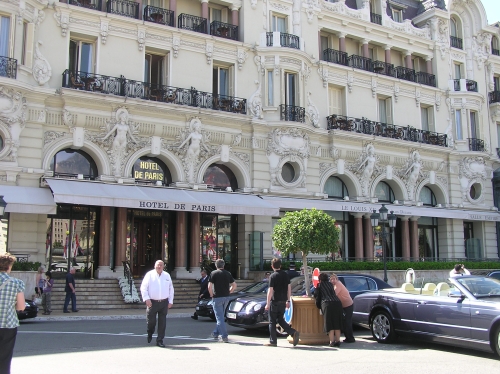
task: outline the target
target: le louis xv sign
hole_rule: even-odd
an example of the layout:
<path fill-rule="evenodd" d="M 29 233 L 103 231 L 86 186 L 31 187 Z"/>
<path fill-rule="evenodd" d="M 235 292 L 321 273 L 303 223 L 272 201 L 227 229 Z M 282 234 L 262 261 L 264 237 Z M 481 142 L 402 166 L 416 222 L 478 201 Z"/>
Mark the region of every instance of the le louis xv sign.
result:
<path fill-rule="evenodd" d="M 164 210 L 187 211 L 200 212 L 216 212 L 216 206 L 214 205 L 186 203 L 160 202 L 158 201 L 153 202 L 149 201 L 139 201 L 139 208 L 153 209 Z"/>

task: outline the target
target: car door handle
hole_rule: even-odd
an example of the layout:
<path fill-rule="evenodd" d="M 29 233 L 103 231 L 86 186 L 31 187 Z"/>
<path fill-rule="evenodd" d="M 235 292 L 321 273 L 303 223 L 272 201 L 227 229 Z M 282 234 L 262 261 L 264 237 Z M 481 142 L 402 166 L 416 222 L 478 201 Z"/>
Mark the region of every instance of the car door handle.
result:
<path fill-rule="evenodd" d="M 417 301 L 417 304 L 421 305 L 425 305 L 427 303 L 424 301 Z"/>

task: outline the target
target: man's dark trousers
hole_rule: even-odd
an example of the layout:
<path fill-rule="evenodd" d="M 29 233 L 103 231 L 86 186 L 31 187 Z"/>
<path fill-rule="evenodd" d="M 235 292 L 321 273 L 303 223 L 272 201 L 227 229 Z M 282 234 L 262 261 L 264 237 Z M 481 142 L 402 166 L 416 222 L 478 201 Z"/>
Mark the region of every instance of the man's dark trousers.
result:
<path fill-rule="evenodd" d="M 152 304 L 151 308 L 147 308 L 147 330 L 148 336 L 152 336 L 155 330 L 156 324 L 156 318 L 158 314 L 158 332 L 156 341 L 162 343 L 165 335 L 166 325 L 166 319 L 168 312 L 168 298 L 161 301 L 151 300 Z"/>
<path fill-rule="evenodd" d="M 17 331 L 17 327 L 15 328 L 0 328 L 0 373 L 5 374 L 9 374 L 10 372 L 11 362 L 16 339 Z"/>
<path fill-rule="evenodd" d="M 356 340 L 355 339 L 353 333 L 352 323 L 353 309 L 353 305 L 343 308 L 344 312 L 344 335 L 347 340 L 352 342 Z"/>
<path fill-rule="evenodd" d="M 271 301 L 269 313 L 269 319 L 270 341 L 271 344 L 277 344 L 277 338 L 276 325 L 279 324 L 289 335 L 293 335 L 296 331 L 288 325 L 284 319 L 284 315 L 286 308 L 286 301 Z"/>
<path fill-rule="evenodd" d="M 68 308 L 70 300 L 71 298 L 72 310 L 72 311 L 76 311 L 77 310 L 76 305 L 76 295 L 74 292 L 70 291 L 71 292 L 66 292 L 65 300 L 64 304 L 63 311 L 68 311 Z"/>

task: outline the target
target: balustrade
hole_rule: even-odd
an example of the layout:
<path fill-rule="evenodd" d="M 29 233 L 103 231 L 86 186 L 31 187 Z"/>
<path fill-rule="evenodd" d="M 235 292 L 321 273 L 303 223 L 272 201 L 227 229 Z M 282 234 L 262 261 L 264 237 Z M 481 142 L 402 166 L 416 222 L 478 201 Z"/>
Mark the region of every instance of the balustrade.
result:
<path fill-rule="evenodd" d="M 395 69 L 393 64 L 386 63 L 382 61 L 374 61 L 373 64 L 373 71 L 376 73 L 394 77 L 395 73 Z"/>
<path fill-rule="evenodd" d="M 405 68 L 405 67 L 398 66 L 397 68 L 396 66 L 396 76 L 397 78 L 413 82 L 417 81 L 416 80 L 416 73 L 414 69 Z"/>
<path fill-rule="evenodd" d="M 345 52 L 343 52 L 336 50 L 328 48 L 323 51 L 323 59 L 326 61 L 330 62 L 347 66 L 348 64 L 348 54 Z"/>
<path fill-rule="evenodd" d="M 453 47 L 459 49 L 463 49 L 463 43 L 462 39 L 454 36 L 450 36 L 450 43 L 451 47 Z"/>
<path fill-rule="evenodd" d="M 207 33 L 207 19 L 200 17 L 187 14 L 180 14 L 178 17 L 178 28 L 185 29 L 201 33 Z"/>
<path fill-rule="evenodd" d="M 90 9 L 95 9 L 100 10 L 101 8 L 101 0 L 69 0 L 69 4 L 78 6 Z"/>
<path fill-rule="evenodd" d="M 352 55 L 348 57 L 348 66 L 349 66 L 363 70 L 372 72 L 373 70 L 373 62 L 371 59 L 356 55 Z"/>
<path fill-rule="evenodd" d="M 143 18 L 144 21 L 148 21 L 169 26 L 174 26 L 174 11 L 147 5 L 144 9 Z"/>
<path fill-rule="evenodd" d="M 492 54 L 498 56 L 500 56 L 500 50 L 492 48 Z"/>
<path fill-rule="evenodd" d="M 133 1 L 121 0 L 108 0 L 106 10 L 107 8 L 107 13 L 111 13 L 131 18 L 139 19 L 139 3 Z"/>
<path fill-rule="evenodd" d="M 472 92 L 478 92 L 477 83 L 476 81 L 470 80 L 466 80 L 466 90 Z"/>
<path fill-rule="evenodd" d="M 468 138 L 469 150 L 472 151 L 483 152 L 485 151 L 484 140 L 476 138 Z"/>
<path fill-rule="evenodd" d="M 210 34 L 216 36 L 237 41 L 238 39 L 238 26 L 232 25 L 230 24 L 217 21 L 215 21 L 210 24 Z"/>
<path fill-rule="evenodd" d="M 280 43 L 282 47 L 287 47 L 296 49 L 300 49 L 299 38 L 298 36 L 292 34 L 284 33 L 280 32 Z"/>
<path fill-rule="evenodd" d="M 370 12 L 370 21 L 379 25 L 382 25 L 382 16 L 378 14 Z"/>
<path fill-rule="evenodd" d="M 15 59 L 3 56 L 0 56 L 0 76 L 10 78 L 16 79 L 17 75 L 17 60 Z"/>
<path fill-rule="evenodd" d="M 489 93 L 489 103 L 500 103 L 500 91 L 493 91 Z"/>
<path fill-rule="evenodd" d="M 426 73 L 424 72 L 417 72 L 416 75 L 416 82 L 422 84 L 434 87 L 436 87 L 436 82 L 435 75 Z"/>
<path fill-rule="evenodd" d="M 303 108 L 298 106 L 281 104 L 280 107 L 280 119 L 286 121 L 292 121 L 304 123 L 305 121 L 305 108 Z"/>

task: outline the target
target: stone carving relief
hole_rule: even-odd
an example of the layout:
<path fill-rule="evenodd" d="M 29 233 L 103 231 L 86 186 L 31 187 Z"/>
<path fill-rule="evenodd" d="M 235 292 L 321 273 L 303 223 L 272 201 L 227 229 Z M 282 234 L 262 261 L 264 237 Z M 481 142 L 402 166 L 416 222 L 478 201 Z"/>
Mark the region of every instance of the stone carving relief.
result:
<path fill-rule="evenodd" d="M 238 49 L 237 56 L 238 69 L 241 70 L 245 61 L 247 60 L 248 54 L 247 52 L 241 49 Z"/>
<path fill-rule="evenodd" d="M 308 117 L 311 124 L 312 125 L 317 128 L 319 127 L 319 112 L 316 106 L 312 103 L 311 98 L 311 92 L 308 92 L 308 108 L 307 106 L 306 116 Z"/>
<path fill-rule="evenodd" d="M 51 67 L 48 61 L 41 53 L 38 46 L 43 44 L 40 40 L 35 44 L 34 63 L 32 71 L 34 78 L 41 87 L 50 80 L 52 72 Z"/>
<path fill-rule="evenodd" d="M 440 52 L 441 58 L 443 61 L 446 57 L 446 55 L 449 51 L 449 38 L 448 31 L 449 29 L 448 20 L 440 19 L 435 19 L 430 22 L 432 39 L 434 39 L 438 48 Z"/>
<path fill-rule="evenodd" d="M 491 43 L 492 35 L 489 33 L 478 33 L 477 35 L 472 37 L 472 52 L 477 63 L 478 69 L 481 69 L 482 67 L 488 59 L 491 53 Z"/>
<path fill-rule="evenodd" d="M 16 162 L 17 160 L 17 151 L 20 145 L 19 141 L 21 133 L 25 127 L 27 105 L 25 97 L 19 91 L 15 91 L 4 87 L 0 87 L 0 131 L 3 132 L 5 144 L 4 149 L 0 150 L 0 159 L 5 159 Z"/>
<path fill-rule="evenodd" d="M 319 7 L 319 1 L 317 0 L 305 0 L 303 3 L 303 7 L 305 8 L 306 16 L 307 14 L 308 23 L 312 23 L 313 21 L 314 16 L 318 14 L 321 10 Z"/>
<path fill-rule="evenodd" d="M 323 67 L 319 67 L 317 71 L 320 76 L 323 83 L 323 87 L 326 88 L 328 84 L 329 74 L 328 70 Z"/>
<path fill-rule="evenodd" d="M 174 58 L 177 58 L 180 46 L 180 37 L 178 36 L 173 36 L 172 41 L 172 46 Z"/>
<path fill-rule="evenodd" d="M 374 77 L 372 77 L 371 86 L 372 93 L 372 97 L 374 98 L 376 97 L 377 89 L 377 79 Z"/>
<path fill-rule="evenodd" d="M 54 14 L 54 17 L 58 26 L 61 27 L 61 33 L 63 37 L 66 37 L 67 32 L 69 25 L 69 17 L 70 13 L 65 11 L 63 12 L 58 9 Z"/>
<path fill-rule="evenodd" d="M 251 0 L 251 8 L 255 10 L 256 9 L 258 0 Z"/>
<path fill-rule="evenodd" d="M 38 117 L 37 122 L 41 123 L 45 123 L 46 121 L 47 111 L 46 109 L 42 109 L 40 112 Z"/>
<path fill-rule="evenodd" d="M 100 30 L 101 42 L 102 44 L 106 44 L 107 38 L 109 31 L 109 20 L 101 17 Z"/>
<path fill-rule="evenodd" d="M 205 53 L 207 60 L 207 64 L 211 65 L 213 54 L 213 44 L 209 43 L 207 43 L 205 49 Z"/>
<path fill-rule="evenodd" d="M 265 58 L 262 56 L 255 56 L 254 59 L 254 61 L 257 66 L 257 71 L 262 75 L 266 74 L 265 73 Z"/>
<path fill-rule="evenodd" d="M 45 12 L 42 10 L 35 10 L 36 15 L 35 16 L 34 22 L 35 26 L 35 29 L 39 29 L 38 28 L 43 21 L 44 21 L 45 17 Z"/>
<path fill-rule="evenodd" d="M 358 177 L 362 190 L 362 196 L 367 197 L 368 199 L 370 192 L 370 186 L 373 180 L 381 171 L 377 164 L 379 163 L 380 159 L 375 153 L 375 149 L 372 143 L 368 143 L 363 150 L 357 161 L 349 165 L 348 169 L 354 173 Z"/>
<path fill-rule="evenodd" d="M 441 103 L 441 94 L 438 92 L 436 92 L 435 99 L 436 111 L 440 112 L 439 111 Z"/>
<path fill-rule="evenodd" d="M 494 67 L 492 63 L 491 62 L 487 62 L 486 64 L 487 74 L 488 72 L 487 78 L 488 76 L 488 85 L 489 91 L 493 91 L 495 90 L 494 79 Z"/>
<path fill-rule="evenodd" d="M 419 107 L 420 107 L 421 97 L 421 91 L 418 89 L 415 90 L 415 94 L 416 106 Z"/>
<path fill-rule="evenodd" d="M 70 128 L 74 126 L 74 116 L 68 110 L 64 109 L 62 115 L 63 124 Z"/>
<path fill-rule="evenodd" d="M 260 82 L 259 80 L 255 80 L 255 84 L 257 85 L 257 90 L 253 93 L 249 99 L 250 106 L 249 107 L 251 116 L 254 118 L 261 119 L 263 118 L 262 107 L 262 102 L 261 87 Z"/>
<path fill-rule="evenodd" d="M 478 156 L 476 157 L 465 157 L 459 161 L 459 180 L 461 188 L 462 195 L 462 199 L 464 202 L 468 201 L 472 203 L 476 203 L 480 201 L 480 198 L 474 199 L 470 199 L 470 195 L 469 193 L 470 189 L 473 184 L 478 183 L 482 186 L 482 182 L 486 181 L 488 177 L 487 169 L 485 159 L 482 157 Z"/>
<path fill-rule="evenodd" d="M 311 70 L 311 69 L 307 64 L 303 64 L 303 67 L 301 71 L 304 82 L 304 85 L 307 85 L 308 80 L 310 76 Z"/>
<path fill-rule="evenodd" d="M 142 51 L 144 47 L 145 43 L 146 33 L 145 29 L 138 28 L 137 34 L 137 38 L 139 51 Z"/>
<path fill-rule="evenodd" d="M 395 84 L 394 87 L 394 98 L 396 103 L 397 103 L 399 98 L 400 88 L 399 84 Z"/>
<path fill-rule="evenodd" d="M 419 152 L 416 150 L 411 150 L 410 155 L 405 164 L 402 168 L 396 171 L 396 175 L 397 175 L 404 181 L 408 195 L 409 200 L 416 201 L 419 199 L 415 195 L 415 191 L 416 187 L 425 177 L 424 173 L 422 172 L 423 166 Z"/>
<path fill-rule="evenodd" d="M 354 76 L 352 72 L 348 72 L 347 79 L 347 84 L 349 93 L 352 93 L 353 86 L 354 80 Z"/>

